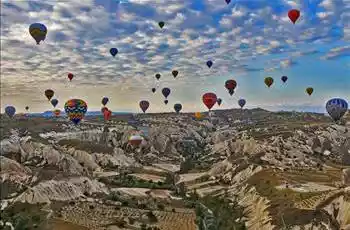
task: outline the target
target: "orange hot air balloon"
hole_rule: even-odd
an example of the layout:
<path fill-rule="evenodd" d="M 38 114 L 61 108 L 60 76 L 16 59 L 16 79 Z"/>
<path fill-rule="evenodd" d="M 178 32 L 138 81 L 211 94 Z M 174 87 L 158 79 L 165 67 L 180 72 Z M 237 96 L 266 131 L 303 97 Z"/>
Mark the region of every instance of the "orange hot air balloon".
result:
<path fill-rule="evenodd" d="M 311 87 L 308 87 L 307 89 L 306 87 L 306 92 L 310 97 L 313 92 L 315 90 Z"/>
<path fill-rule="evenodd" d="M 272 77 L 266 77 L 264 81 L 267 86 L 270 87 L 273 83 L 274 81 Z"/>
<path fill-rule="evenodd" d="M 59 109 L 55 109 L 53 112 L 56 117 L 60 117 L 59 116 L 61 112 Z"/>
<path fill-rule="evenodd" d="M 195 115 L 196 120 L 197 119 L 201 119 L 202 118 L 202 114 L 200 112 L 196 112 Z"/>

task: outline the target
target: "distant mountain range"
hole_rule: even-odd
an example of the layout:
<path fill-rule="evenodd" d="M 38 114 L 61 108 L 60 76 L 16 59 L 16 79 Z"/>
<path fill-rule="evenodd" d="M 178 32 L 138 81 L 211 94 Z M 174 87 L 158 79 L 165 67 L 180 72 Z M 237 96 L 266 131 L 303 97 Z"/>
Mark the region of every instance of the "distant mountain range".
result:
<path fill-rule="evenodd" d="M 29 113 L 28 115 L 31 117 L 49 117 L 53 116 L 53 112 L 51 111 L 46 111 L 42 113 Z M 84 115 L 87 116 L 102 116 L 101 111 L 86 111 L 88 112 Z M 112 115 L 118 115 L 131 114 L 130 112 L 112 112 Z M 66 115 L 64 111 L 62 111 L 60 115 L 60 116 L 64 116 Z"/>

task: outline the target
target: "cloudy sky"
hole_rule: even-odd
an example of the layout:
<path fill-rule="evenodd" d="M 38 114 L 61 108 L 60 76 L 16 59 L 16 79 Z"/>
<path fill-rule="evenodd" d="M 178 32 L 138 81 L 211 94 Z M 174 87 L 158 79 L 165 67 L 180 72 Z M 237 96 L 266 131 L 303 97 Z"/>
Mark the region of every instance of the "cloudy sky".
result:
<path fill-rule="evenodd" d="M 224 0 L 93 0 L 47 1 L 3 0 L 1 4 L 1 112 L 8 105 L 14 105 L 20 113 L 27 104 L 34 113 L 53 109 L 43 93 L 47 89 L 53 89 L 59 102 L 57 107 L 62 109 L 65 101 L 71 98 L 80 98 L 87 102 L 90 110 L 100 110 L 102 96 L 108 96 L 110 100 L 108 107 L 114 111 L 139 111 L 138 104 L 140 100 L 150 100 L 149 112 L 172 111 L 174 103 L 182 103 L 184 111 L 202 111 L 206 109 L 201 100 L 202 93 L 214 91 L 223 101 L 221 108 L 238 108 L 237 99 L 246 98 L 248 108 L 260 107 L 272 110 L 285 109 L 306 110 L 323 112 L 324 102 L 333 97 L 350 98 L 350 0 L 232 0 L 228 6 Z M 29 33 L 29 25 L 36 22 L 45 24 L 48 29 L 47 39 L 38 46 Z M 235 79 L 238 84 L 235 94 L 231 97 L 223 85 L 227 79 Z M 294 26 L 288 18 L 288 11 L 293 8 L 301 10 L 301 16 Z M 164 86 L 172 89 L 168 106 L 164 105 L 161 90 Z M 270 89 L 263 84 L 265 76 L 272 76 L 276 81 Z M 109 49 L 115 47 L 120 51 L 114 59 L 110 54 Z M 305 92 L 306 87 L 314 87 L 314 93 L 310 98 Z M 76 75 L 70 83 L 67 77 L 69 71 Z M 175 80 L 171 74 L 174 68 L 180 73 Z M 280 79 L 284 75 L 288 76 L 288 82 L 283 85 Z M 210 70 L 206 65 L 207 60 L 212 60 L 214 64 Z M 162 76 L 158 84 L 154 76 L 159 72 Z M 158 21 L 164 21 L 165 25 L 162 29 L 158 26 Z M 156 93 L 151 92 L 152 87 L 158 87 Z"/>

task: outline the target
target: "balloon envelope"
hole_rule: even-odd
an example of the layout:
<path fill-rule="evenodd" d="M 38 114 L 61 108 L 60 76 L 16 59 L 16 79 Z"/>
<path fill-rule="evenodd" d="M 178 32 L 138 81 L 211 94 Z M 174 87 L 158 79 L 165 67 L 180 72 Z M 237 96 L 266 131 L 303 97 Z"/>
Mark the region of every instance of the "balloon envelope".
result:
<path fill-rule="evenodd" d="M 5 113 L 11 118 L 15 115 L 16 111 L 15 107 L 13 106 L 7 106 L 5 109 Z"/>
<path fill-rule="evenodd" d="M 148 101 L 144 100 L 140 101 L 139 105 L 142 111 L 145 113 L 149 107 L 149 105 L 150 105 Z"/>
<path fill-rule="evenodd" d="M 209 110 L 214 106 L 217 101 L 217 97 L 216 94 L 212 93 L 206 93 L 202 96 L 202 100 L 205 105 L 206 105 Z"/>
<path fill-rule="evenodd" d="M 330 99 L 326 104 L 326 109 L 328 113 L 332 118 L 335 121 L 337 121 L 341 119 L 347 111 L 348 109 L 348 103 L 344 99 L 338 98 L 332 98 L 334 99 Z"/>
<path fill-rule="evenodd" d="M 210 61 L 206 61 L 208 62 L 206 63 L 209 68 L 211 68 L 211 67 L 213 64 L 213 62 L 209 60 Z"/>
<path fill-rule="evenodd" d="M 103 113 L 104 117 L 105 122 L 106 121 L 110 120 L 110 118 L 112 114 L 112 112 L 110 110 L 106 109 L 105 109 Z"/>
<path fill-rule="evenodd" d="M 84 117 L 86 112 L 87 112 L 87 106 L 86 102 L 80 99 L 71 99 L 67 101 L 64 106 L 65 111 L 69 118 L 74 124 L 78 124 Z"/>
<path fill-rule="evenodd" d="M 182 105 L 178 103 L 174 105 L 174 110 L 177 112 L 175 113 L 179 113 L 182 109 Z"/>
<path fill-rule="evenodd" d="M 311 87 L 308 87 L 307 89 L 306 87 L 306 92 L 310 97 L 313 92 L 315 90 Z"/>
<path fill-rule="evenodd" d="M 172 73 L 173 77 L 176 78 L 179 72 L 177 70 L 173 70 Z"/>
<path fill-rule="evenodd" d="M 24 108 L 28 111 L 29 110 L 29 106 L 27 106 Z"/>
<path fill-rule="evenodd" d="M 242 109 L 246 103 L 246 100 L 244 99 L 240 99 L 238 102 L 239 105 Z"/>
<path fill-rule="evenodd" d="M 59 109 L 55 109 L 53 112 L 56 117 L 58 117 L 60 115 L 61 111 Z"/>
<path fill-rule="evenodd" d="M 103 104 L 101 105 L 105 105 L 104 106 L 108 103 L 109 99 L 108 97 L 103 97 L 101 103 Z"/>
<path fill-rule="evenodd" d="M 51 101 L 52 96 L 53 98 L 54 92 L 54 91 L 50 89 L 46 89 L 48 90 L 45 90 L 45 95 L 49 101 L 50 99 Z"/>
<path fill-rule="evenodd" d="M 234 90 L 236 88 L 237 84 L 237 82 L 236 81 L 231 79 L 232 80 L 228 80 L 225 82 L 225 86 L 227 90 Z"/>
<path fill-rule="evenodd" d="M 53 99 L 52 98 L 51 103 L 55 108 L 57 106 L 58 102 L 58 100 L 57 99 Z"/>
<path fill-rule="evenodd" d="M 158 72 L 155 76 L 157 80 L 159 80 L 161 76 Z"/>
<path fill-rule="evenodd" d="M 288 80 L 288 77 L 286 76 L 282 76 L 281 79 L 284 83 Z"/>
<path fill-rule="evenodd" d="M 171 91 L 169 88 L 163 88 L 162 91 L 163 96 L 166 98 L 170 95 Z"/>
<path fill-rule="evenodd" d="M 30 25 L 29 30 L 30 35 L 33 37 L 37 44 L 40 44 L 40 41 L 44 41 L 46 37 L 47 31 L 47 29 L 45 25 L 40 23 L 34 23 Z"/>
<path fill-rule="evenodd" d="M 116 48 L 112 48 L 111 47 L 110 52 L 113 57 L 115 57 L 118 52 L 118 49 Z"/>
<path fill-rule="evenodd" d="M 196 112 L 195 114 L 195 118 L 198 119 L 202 118 L 202 114 L 200 112 Z"/>
<path fill-rule="evenodd" d="M 223 99 L 219 98 L 217 100 L 218 105 L 220 106 L 222 104 L 222 100 Z"/>
<path fill-rule="evenodd" d="M 160 28 L 163 28 L 165 24 L 163 21 L 160 21 L 158 24 Z"/>
<path fill-rule="evenodd" d="M 152 92 L 155 93 L 156 92 L 156 88 L 152 88 Z"/>
<path fill-rule="evenodd" d="M 73 79 L 74 75 L 71 73 L 70 74 L 69 72 L 68 77 L 70 81 Z"/>
<path fill-rule="evenodd" d="M 272 77 L 266 77 L 264 80 L 265 84 L 269 87 L 273 84 L 274 81 Z"/>
<path fill-rule="evenodd" d="M 139 135 L 132 135 L 129 139 L 129 141 L 128 141 L 131 145 L 135 146 L 139 146 L 142 142 L 143 141 L 143 137 Z"/>
<path fill-rule="evenodd" d="M 289 11 L 288 14 L 289 19 L 293 22 L 294 25 L 295 23 L 298 19 L 300 16 L 300 11 L 295 9 L 293 9 Z"/>

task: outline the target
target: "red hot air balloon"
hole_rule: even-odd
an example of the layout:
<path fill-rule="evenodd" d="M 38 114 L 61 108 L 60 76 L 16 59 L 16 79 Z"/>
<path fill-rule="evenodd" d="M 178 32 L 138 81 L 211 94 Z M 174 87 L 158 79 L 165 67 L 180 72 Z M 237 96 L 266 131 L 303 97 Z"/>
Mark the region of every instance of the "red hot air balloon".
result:
<path fill-rule="evenodd" d="M 225 86 L 227 90 L 228 90 L 230 95 L 232 96 L 237 85 L 237 82 L 236 81 L 231 79 L 232 80 L 228 80 L 225 82 Z"/>
<path fill-rule="evenodd" d="M 74 75 L 72 73 L 68 73 L 68 77 L 70 81 L 73 79 Z"/>
<path fill-rule="evenodd" d="M 129 144 L 136 147 L 140 145 L 142 143 L 143 139 L 143 137 L 139 135 L 132 135 L 131 137 L 130 135 L 129 141 L 128 139 Z"/>
<path fill-rule="evenodd" d="M 140 101 L 139 105 L 142 111 L 145 113 L 149 107 L 149 105 L 150 105 L 148 101 L 144 100 Z"/>
<path fill-rule="evenodd" d="M 300 16 L 300 11 L 295 9 L 293 9 L 288 12 L 288 16 L 293 23 L 294 25 Z"/>
<path fill-rule="evenodd" d="M 214 106 L 217 101 L 217 97 L 216 94 L 212 93 L 206 93 L 202 96 L 202 100 L 205 105 L 206 105 L 209 110 Z"/>
<path fill-rule="evenodd" d="M 105 109 L 103 113 L 104 117 L 105 122 L 106 121 L 110 120 L 110 118 L 112 114 L 112 113 L 109 109 Z"/>

